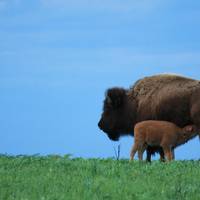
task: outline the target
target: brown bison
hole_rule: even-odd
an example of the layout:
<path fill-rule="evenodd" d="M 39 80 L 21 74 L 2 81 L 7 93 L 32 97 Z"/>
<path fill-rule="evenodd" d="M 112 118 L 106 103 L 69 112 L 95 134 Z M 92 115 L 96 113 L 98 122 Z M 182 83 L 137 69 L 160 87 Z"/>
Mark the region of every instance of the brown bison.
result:
<path fill-rule="evenodd" d="M 130 89 L 116 88 L 112 88 L 107 90 L 104 102 L 103 111 L 101 118 L 98 124 L 99 128 L 105 132 L 111 140 L 117 141 L 120 136 L 129 135 L 134 136 L 133 129 L 133 125 L 140 121 L 149 120 L 163 120 L 172 122 L 181 127 L 183 127 L 189 124 L 194 124 L 200 129 L 200 81 L 176 75 L 163 74 L 143 78 L 137 81 Z M 161 158 L 163 158 L 164 154 L 161 147 L 149 147 L 147 149 L 147 160 L 151 161 L 151 154 L 159 151 Z"/>
<path fill-rule="evenodd" d="M 146 120 L 148 121 L 143 121 L 136 124 L 134 130 L 134 135 L 135 139 L 134 144 L 132 147 L 130 155 L 130 160 L 133 160 L 135 153 L 138 152 L 138 156 L 139 160 L 142 160 L 143 154 L 143 153 L 146 149 L 148 145 L 151 146 L 159 146 L 163 149 L 165 157 L 167 157 L 168 161 L 169 161 L 175 158 L 174 154 L 174 150 L 176 147 L 181 145 L 187 142 L 191 139 L 197 136 L 197 128 L 193 125 L 188 125 L 182 128 L 178 127 L 178 126 L 171 122 L 164 121 L 150 120 Z"/>

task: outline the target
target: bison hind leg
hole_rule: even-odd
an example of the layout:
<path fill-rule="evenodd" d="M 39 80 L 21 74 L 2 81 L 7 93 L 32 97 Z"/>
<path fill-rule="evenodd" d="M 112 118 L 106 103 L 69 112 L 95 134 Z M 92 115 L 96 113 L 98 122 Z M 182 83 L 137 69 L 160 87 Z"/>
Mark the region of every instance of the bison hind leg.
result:
<path fill-rule="evenodd" d="M 159 153 L 160 157 L 160 161 L 164 162 L 165 161 L 165 157 L 164 152 L 162 148 L 163 147 L 151 146 L 147 146 L 147 155 L 146 160 L 147 162 L 151 162 L 151 156 L 153 155 L 154 157 L 155 153 Z"/>
<path fill-rule="evenodd" d="M 154 155 L 155 155 L 155 150 L 154 152 L 153 147 L 149 146 L 147 146 L 146 155 L 147 155 L 146 160 L 147 162 L 151 162 L 151 156 Z"/>
<path fill-rule="evenodd" d="M 165 162 L 165 155 L 162 147 L 158 147 L 158 152 L 160 155 L 160 160 L 161 162 Z"/>

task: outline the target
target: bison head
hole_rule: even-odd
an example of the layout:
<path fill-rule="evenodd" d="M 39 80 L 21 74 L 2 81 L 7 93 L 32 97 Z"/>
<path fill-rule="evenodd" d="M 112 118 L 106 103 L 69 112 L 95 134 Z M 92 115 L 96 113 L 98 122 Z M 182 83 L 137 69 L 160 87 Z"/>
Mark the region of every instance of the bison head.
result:
<path fill-rule="evenodd" d="M 125 135 L 129 130 L 130 132 L 130 128 L 133 129 L 133 121 L 130 126 L 130 115 L 129 104 L 127 96 L 127 90 L 126 90 L 122 88 L 110 88 L 112 89 L 108 89 L 106 93 L 104 102 L 103 111 L 101 118 L 98 124 L 99 128 L 105 132 L 111 140 L 117 141 L 119 139 L 120 135 Z"/>

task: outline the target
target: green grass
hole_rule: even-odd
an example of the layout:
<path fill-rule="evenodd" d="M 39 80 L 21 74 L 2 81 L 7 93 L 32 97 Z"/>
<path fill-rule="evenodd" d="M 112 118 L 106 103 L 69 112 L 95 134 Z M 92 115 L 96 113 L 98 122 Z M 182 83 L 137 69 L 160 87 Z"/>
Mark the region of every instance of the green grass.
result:
<path fill-rule="evenodd" d="M 176 200 L 181 199 L 196 200 L 200 200 L 200 161 L 174 161 L 170 163 L 160 163 L 157 161 L 152 162 L 152 164 L 142 163 L 135 161 L 131 163 L 127 160 L 99 159 L 80 159 L 82 158 L 71 159 L 67 156 L 63 157 L 57 156 L 16 156 L 16 157 L 1 155 L 0 158 L 0 200 L 54 200 L 99 200 L 103 199 L 108 200 L 144 200 L 157 200 L 155 199 L 163 200 L 167 199 Z"/>

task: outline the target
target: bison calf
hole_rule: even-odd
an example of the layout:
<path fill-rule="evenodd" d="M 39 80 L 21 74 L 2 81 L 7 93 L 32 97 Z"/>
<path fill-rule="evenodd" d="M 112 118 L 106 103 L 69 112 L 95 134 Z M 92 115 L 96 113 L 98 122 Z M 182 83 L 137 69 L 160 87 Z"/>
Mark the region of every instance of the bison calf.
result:
<path fill-rule="evenodd" d="M 136 124 L 134 130 L 135 141 L 130 154 L 130 159 L 133 160 L 135 153 L 138 152 L 138 156 L 139 160 L 142 160 L 143 154 L 145 150 L 146 150 L 148 146 L 162 147 L 165 156 L 169 161 L 173 159 L 174 159 L 174 148 L 175 148 L 180 145 L 185 143 L 189 140 L 193 138 L 197 135 L 197 129 L 195 125 L 189 125 L 182 128 L 181 128 L 177 126 L 173 123 L 166 121 L 161 121 L 149 120 L 147 121 L 143 121 L 139 123 Z"/>

